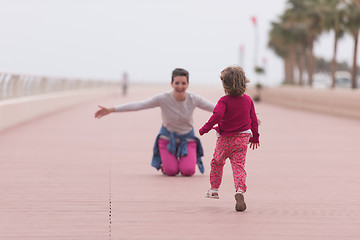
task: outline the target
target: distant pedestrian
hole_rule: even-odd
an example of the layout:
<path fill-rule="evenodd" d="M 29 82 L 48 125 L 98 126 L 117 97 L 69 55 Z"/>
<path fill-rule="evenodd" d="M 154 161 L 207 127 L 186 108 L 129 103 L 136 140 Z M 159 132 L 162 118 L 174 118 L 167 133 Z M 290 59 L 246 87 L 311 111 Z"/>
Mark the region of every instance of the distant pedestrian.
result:
<path fill-rule="evenodd" d="M 210 180 L 211 187 L 206 193 L 205 197 L 217 199 L 219 198 L 218 190 L 222 181 L 223 169 L 226 159 L 229 158 L 232 166 L 235 189 L 236 211 L 243 211 L 247 208 L 244 199 L 244 194 L 247 190 L 246 181 L 245 161 L 248 143 L 250 143 L 250 148 L 254 149 L 261 145 L 259 144 L 258 121 L 252 99 L 244 93 L 246 89 L 246 84 L 249 82 L 241 66 L 231 66 L 226 68 L 222 71 L 220 76 L 224 90 L 226 95 L 220 98 L 214 109 L 213 114 L 205 125 L 199 130 L 200 136 L 210 131 L 216 123 L 218 126 L 214 128 L 217 132 L 217 140 L 215 149 L 211 163 Z"/>
<path fill-rule="evenodd" d="M 157 170 L 161 169 L 164 174 L 170 176 L 174 176 L 180 173 L 184 176 L 191 176 L 195 173 L 196 163 L 203 174 L 204 170 L 202 161 L 203 151 L 200 140 L 196 137 L 193 128 L 193 112 L 197 107 L 207 111 L 212 112 L 215 105 L 197 94 L 186 92 L 189 85 L 189 73 L 184 69 L 180 68 L 176 68 L 172 73 L 171 81 L 172 91 L 161 93 L 143 101 L 128 103 L 109 108 L 101 106 L 98 107 L 100 108 L 95 114 L 95 118 L 100 118 L 114 112 L 124 112 L 135 111 L 152 108 L 161 107 L 162 125 L 154 144 L 152 164 Z M 148 123 L 146 119 L 142 119 L 144 124 Z M 130 126 L 135 130 L 137 126 Z"/>
<path fill-rule="evenodd" d="M 127 93 L 129 81 L 127 72 L 125 72 L 123 73 L 122 82 L 122 95 L 125 96 L 127 95 Z"/>

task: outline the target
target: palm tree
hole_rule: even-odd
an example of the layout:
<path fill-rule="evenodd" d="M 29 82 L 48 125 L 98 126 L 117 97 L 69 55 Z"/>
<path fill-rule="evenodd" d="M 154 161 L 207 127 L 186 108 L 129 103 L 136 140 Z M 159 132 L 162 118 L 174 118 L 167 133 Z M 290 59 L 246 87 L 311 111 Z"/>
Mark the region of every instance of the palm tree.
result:
<path fill-rule="evenodd" d="M 306 50 L 308 45 L 307 42 L 308 35 L 307 31 L 306 18 L 306 6 L 303 0 L 288 0 L 288 7 L 285 12 L 282 18 L 285 25 L 291 29 L 292 36 L 292 40 L 296 45 L 296 53 L 299 58 L 297 62 L 299 73 L 299 85 L 303 85 L 304 82 L 303 77 L 303 71 L 305 63 Z"/>
<path fill-rule="evenodd" d="M 357 84 L 357 56 L 358 40 L 360 25 L 360 0 L 359 1 L 359 5 L 356 5 L 354 1 L 350 1 L 346 3 L 346 12 L 345 27 L 347 31 L 351 34 L 354 40 L 354 49 L 353 60 L 351 88 L 355 89 L 358 87 Z"/>
<path fill-rule="evenodd" d="M 314 44 L 316 40 L 321 33 L 323 29 L 322 28 L 321 22 L 320 1 L 322 0 L 308 0 L 303 2 L 305 2 L 305 20 L 304 18 L 307 28 L 307 32 L 308 32 L 307 36 L 308 54 L 308 66 L 307 64 L 308 70 L 308 85 L 312 86 L 313 82 L 313 78 L 315 62 L 314 51 Z"/>
<path fill-rule="evenodd" d="M 278 22 L 273 22 L 268 45 L 284 60 L 285 68 L 285 83 L 294 84 L 294 67 L 296 61 L 299 71 L 299 80 L 300 84 L 303 82 L 302 71 L 304 63 L 304 53 L 307 52 L 308 85 L 312 86 L 315 63 L 315 59 L 313 53 L 314 43 L 319 35 L 325 30 L 334 32 L 334 37 L 333 56 L 331 65 L 332 87 L 334 88 L 336 83 L 335 74 L 337 66 L 337 61 L 336 61 L 338 40 L 348 31 L 352 36 L 354 40 L 354 52 L 352 74 L 352 88 L 357 88 L 357 50 L 360 27 L 360 0 L 288 0 L 286 10 Z M 298 55 L 299 60 L 295 60 L 295 55 Z"/>
<path fill-rule="evenodd" d="M 305 45 L 308 51 L 307 60 L 308 83 L 311 87 L 313 82 L 314 67 L 315 63 L 314 59 L 314 43 L 319 35 L 321 34 L 322 30 L 321 20 L 320 5 L 320 0 L 288 0 L 287 4 L 288 4 L 289 8 L 287 10 L 291 16 L 292 20 L 296 22 L 301 25 L 301 28 L 304 28 L 306 33 L 303 37 L 306 37 L 306 42 L 302 43 L 304 48 Z"/>
<path fill-rule="evenodd" d="M 279 22 L 272 22 L 272 28 L 270 32 L 270 39 L 268 45 L 274 52 L 284 60 L 285 79 L 284 84 L 295 84 L 294 77 L 294 72 L 296 60 L 296 30 L 293 29 L 292 26 L 284 22 L 284 16 L 282 16 Z"/>
<path fill-rule="evenodd" d="M 289 83 L 289 79 L 292 77 L 290 75 L 289 64 L 287 60 L 289 53 L 286 39 L 286 35 L 284 27 L 282 23 L 278 22 L 272 22 L 272 27 L 269 34 L 270 36 L 269 40 L 268 45 L 272 50 L 274 50 L 275 54 L 282 58 L 284 63 L 284 76 L 285 78 L 284 83 Z"/>
<path fill-rule="evenodd" d="M 344 35 L 345 31 L 345 9 L 346 5 L 342 1 L 338 0 L 322 0 L 323 23 L 324 28 L 327 30 L 334 30 L 334 40 L 333 53 L 331 73 L 332 77 L 332 83 L 331 87 L 334 88 L 336 84 L 336 80 L 335 75 L 337 62 L 336 61 L 338 40 Z"/>
<path fill-rule="evenodd" d="M 295 70 L 296 62 L 296 57 L 298 42 L 297 43 L 298 32 L 294 25 L 297 25 L 291 22 L 288 22 L 285 15 L 281 16 L 282 35 L 284 40 L 284 45 L 287 49 L 287 55 L 285 61 L 287 62 L 288 72 L 287 79 L 287 83 L 291 84 L 295 84 L 294 74 Z"/>
<path fill-rule="evenodd" d="M 307 44 L 307 37 L 306 26 L 302 24 L 299 24 L 297 27 L 296 25 L 298 38 L 297 39 L 298 43 L 297 52 L 299 58 L 298 62 L 299 78 L 299 84 L 300 86 L 304 85 L 303 73 L 304 71 L 305 64 L 306 50 L 308 45 Z"/>
<path fill-rule="evenodd" d="M 304 0 L 288 0 L 288 8 L 280 18 L 279 22 L 272 22 L 272 29 L 270 33 L 269 47 L 273 49 L 284 61 L 285 77 L 285 84 L 294 84 L 294 71 L 296 63 L 296 55 L 299 55 L 298 67 L 299 69 L 299 83 L 303 84 L 303 76 L 302 76 L 306 50 L 309 45 L 310 47 L 309 62 L 308 66 L 309 84 L 312 85 L 312 75 L 314 70 L 313 43 L 320 32 L 320 21 L 316 21 L 317 18 L 310 16 L 310 21 L 307 10 L 308 6 L 304 4 Z M 318 0 L 307 0 L 313 2 Z M 313 14 L 315 16 L 319 15 Z"/>

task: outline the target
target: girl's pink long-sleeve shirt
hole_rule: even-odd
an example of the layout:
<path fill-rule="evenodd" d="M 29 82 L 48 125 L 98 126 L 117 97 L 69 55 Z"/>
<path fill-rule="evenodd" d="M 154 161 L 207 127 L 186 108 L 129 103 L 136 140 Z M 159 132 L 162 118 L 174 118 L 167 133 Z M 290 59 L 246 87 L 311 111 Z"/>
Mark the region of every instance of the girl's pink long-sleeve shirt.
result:
<path fill-rule="evenodd" d="M 208 132 L 212 129 L 215 124 L 218 124 L 218 126 L 213 128 L 222 136 L 231 136 L 244 131 L 251 129 L 253 135 L 250 139 L 250 142 L 255 143 L 259 143 L 258 122 L 253 101 L 248 95 L 245 94 L 241 96 L 232 96 L 226 95 L 220 98 L 217 104 L 214 109 L 213 114 L 208 121 L 199 131 L 200 135 L 202 135 Z"/>

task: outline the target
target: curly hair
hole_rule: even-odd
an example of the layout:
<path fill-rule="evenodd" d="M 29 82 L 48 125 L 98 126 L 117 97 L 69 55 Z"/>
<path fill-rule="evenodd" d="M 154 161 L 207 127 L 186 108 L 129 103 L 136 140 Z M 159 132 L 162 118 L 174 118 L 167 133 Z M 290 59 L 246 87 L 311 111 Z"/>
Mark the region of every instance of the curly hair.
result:
<path fill-rule="evenodd" d="M 249 81 L 246 77 L 243 68 L 239 66 L 230 66 L 226 68 L 221 72 L 220 79 L 221 79 L 225 94 L 232 96 L 240 96 L 244 94 L 246 90 L 246 85 Z"/>

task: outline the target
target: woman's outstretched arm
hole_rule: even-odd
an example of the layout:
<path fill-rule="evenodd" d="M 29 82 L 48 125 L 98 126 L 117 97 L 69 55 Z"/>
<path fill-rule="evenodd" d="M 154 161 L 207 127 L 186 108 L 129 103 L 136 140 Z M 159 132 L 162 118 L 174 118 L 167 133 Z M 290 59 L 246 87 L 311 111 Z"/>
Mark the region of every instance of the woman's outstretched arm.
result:
<path fill-rule="evenodd" d="M 115 111 L 114 107 L 107 108 L 100 105 L 97 106 L 100 108 L 99 110 L 95 112 L 95 118 L 101 119 L 100 118 L 109 114 Z"/>
<path fill-rule="evenodd" d="M 104 107 L 99 105 L 98 107 L 100 108 L 95 114 L 95 118 L 100 118 L 109 114 L 113 112 L 124 112 L 135 111 L 152 108 L 160 106 L 160 102 L 164 99 L 164 94 L 159 94 L 157 95 L 152 97 L 148 99 L 136 102 L 132 102 L 119 105 L 112 107 Z"/>

